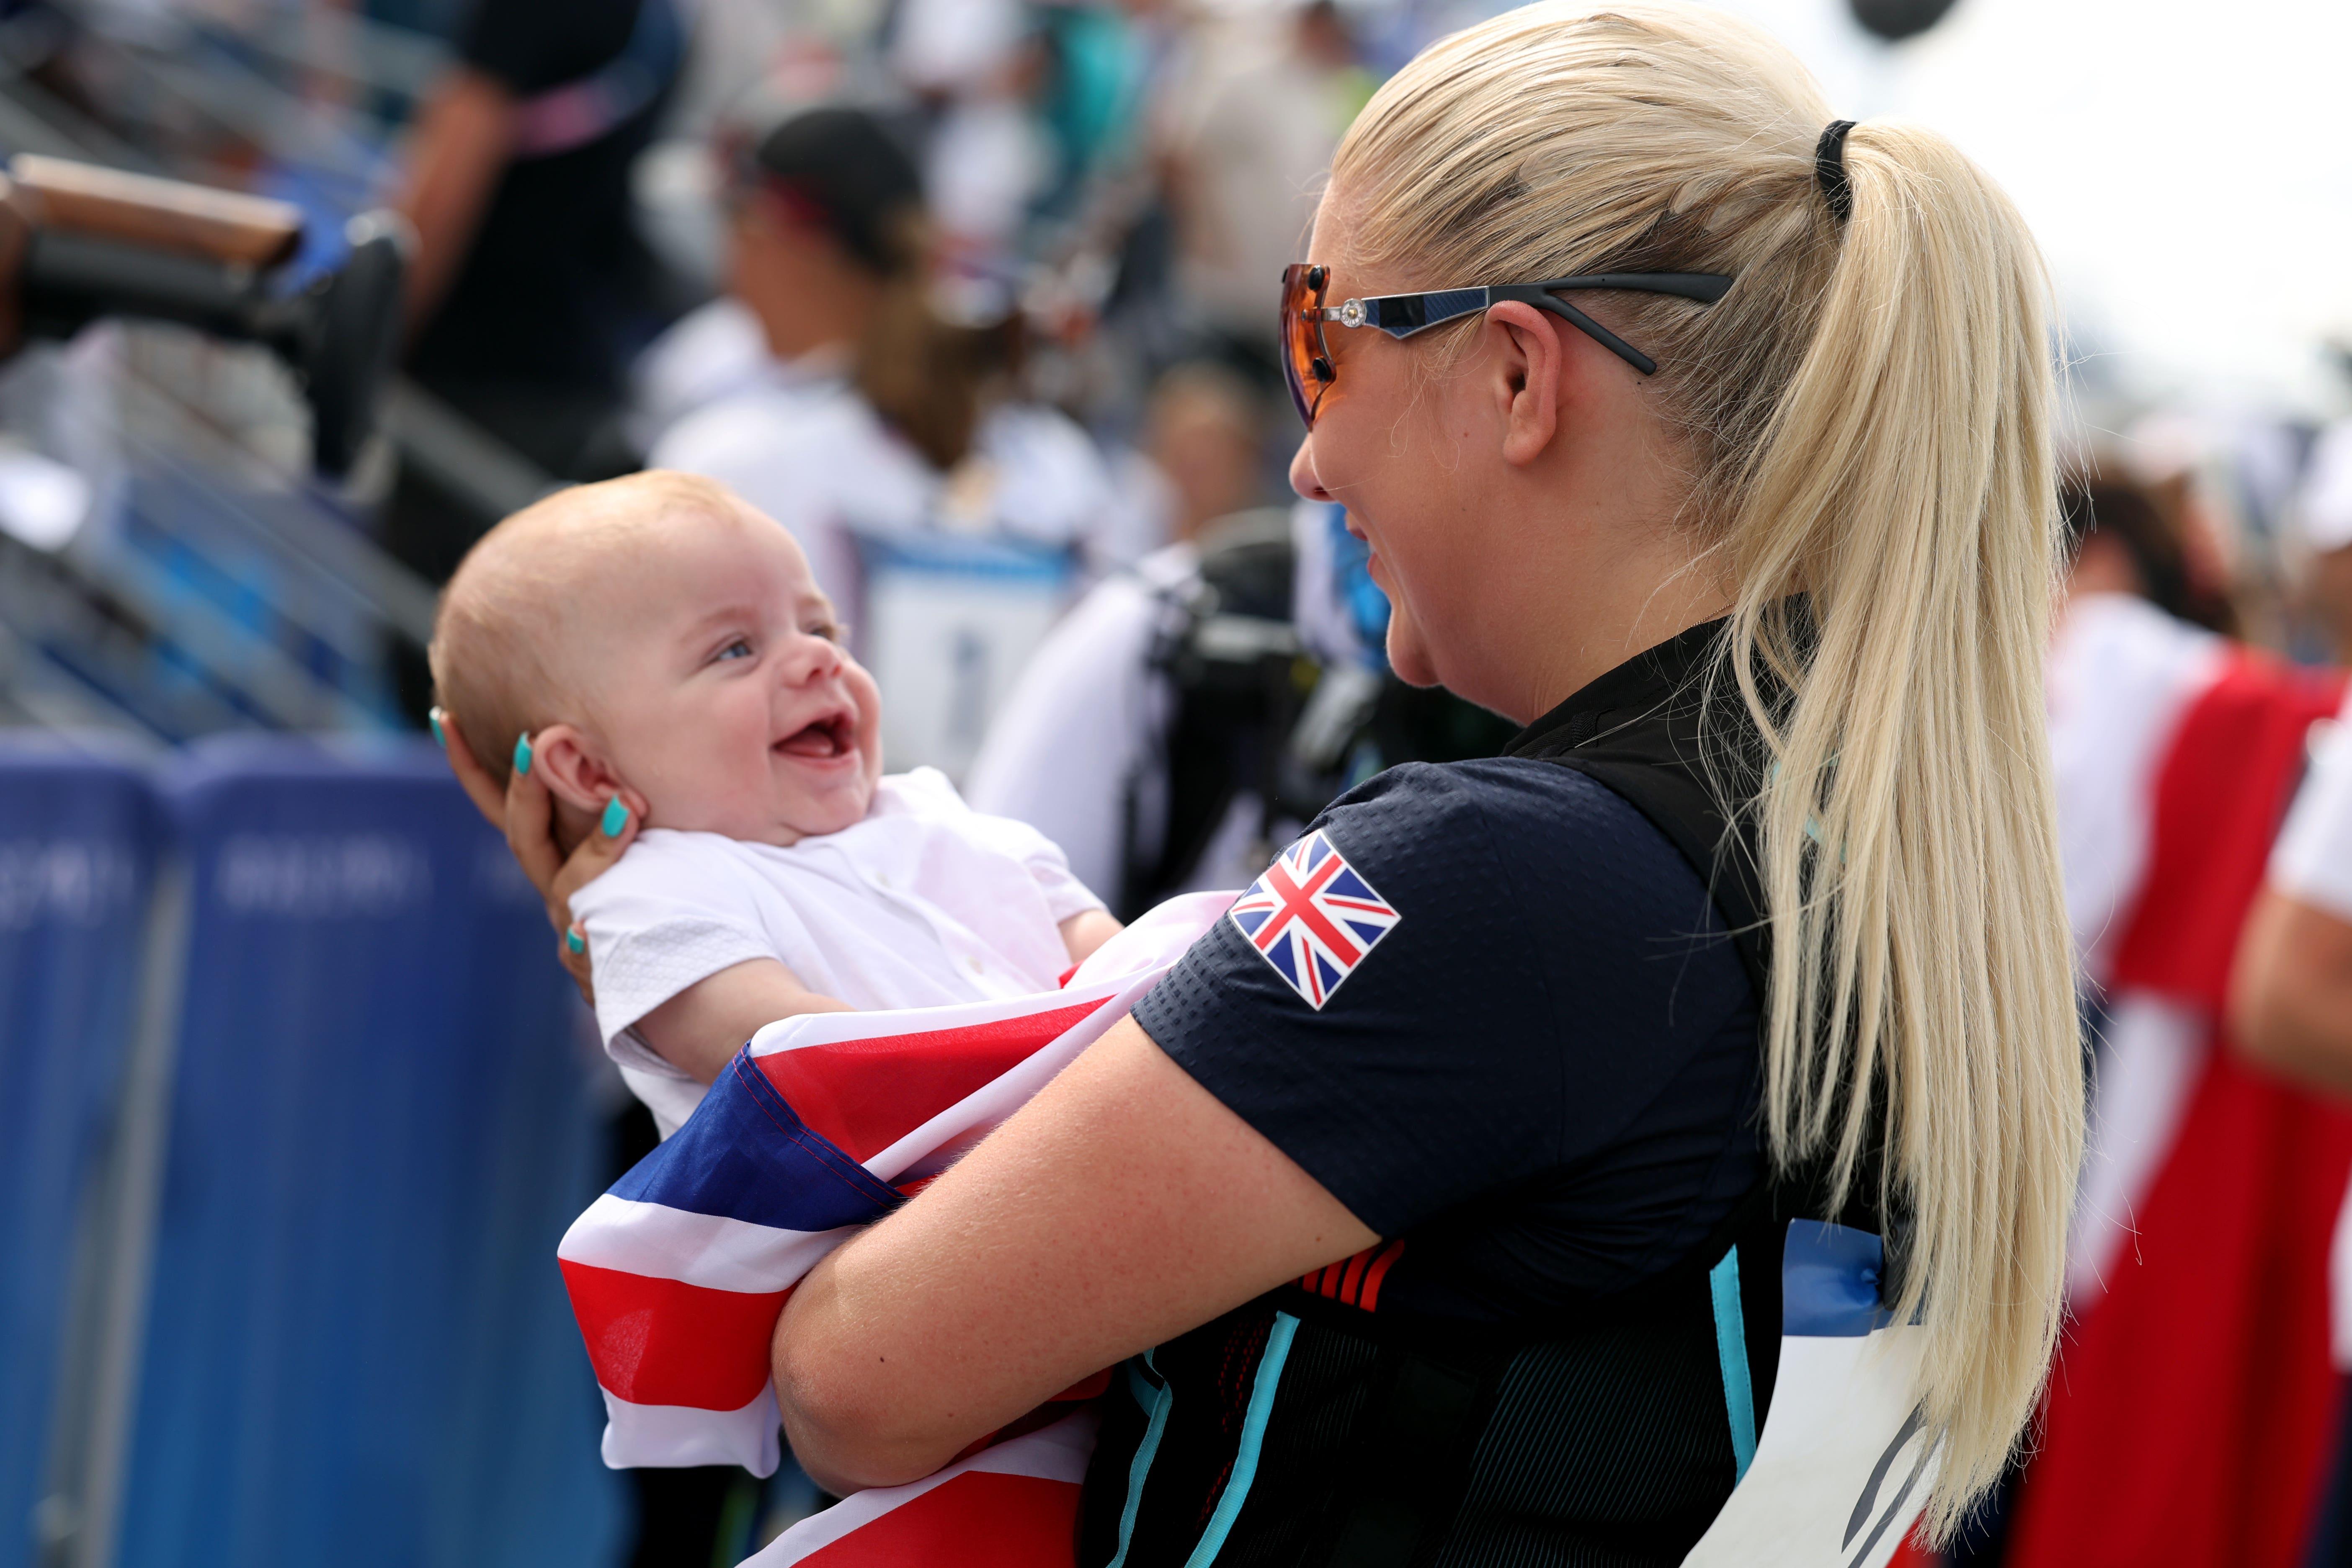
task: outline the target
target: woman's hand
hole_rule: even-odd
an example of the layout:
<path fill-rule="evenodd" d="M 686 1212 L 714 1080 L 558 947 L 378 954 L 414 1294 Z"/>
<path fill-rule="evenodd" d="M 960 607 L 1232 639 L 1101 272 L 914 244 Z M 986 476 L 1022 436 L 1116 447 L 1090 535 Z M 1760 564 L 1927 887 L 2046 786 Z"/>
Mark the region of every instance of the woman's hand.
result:
<path fill-rule="evenodd" d="M 1096 1373 L 1317 1268 L 1360 1251 L 1380 1239 L 1312 1176 L 1190 1077 L 1129 1018 L 1118 1024 L 1005 1123 L 908 1205 L 828 1255 L 792 1292 L 772 1341 L 772 1373 L 793 1454 L 819 1483 L 836 1492 L 908 1481 L 933 1472 L 968 1445 Z"/>
<path fill-rule="evenodd" d="M 513 770 L 503 791 L 471 752 L 457 724 L 441 710 L 434 710 L 435 727 L 455 774 L 486 820 L 503 832 L 511 853 L 545 903 L 550 921 L 559 934 L 558 958 L 592 1006 L 593 998 L 585 933 L 571 918 L 571 896 L 615 864 L 643 824 L 646 805 L 642 797 L 625 788 L 618 797 L 619 812 L 609 809 L 599 824 L 567 858 L 559 847 L 554 834 L 554 801 L 542 778 L 526 766 Z"/>

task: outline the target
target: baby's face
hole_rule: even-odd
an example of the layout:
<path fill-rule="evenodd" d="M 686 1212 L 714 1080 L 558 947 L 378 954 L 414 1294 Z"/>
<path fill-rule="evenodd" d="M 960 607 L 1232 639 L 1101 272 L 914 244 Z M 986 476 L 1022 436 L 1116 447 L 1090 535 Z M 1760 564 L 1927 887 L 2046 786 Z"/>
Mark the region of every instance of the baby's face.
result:
<path fill-rule="evenodd" d="M 595 593 L 595 738 L 617 777 L 646 797 L 648 825 L 780 845 L 845 828 L 866 816 L 880 770 L 880 699 L 873 679 L 841 647 L 834 608 L 818 590 L 801 550 L 782 527 L 757 516 L 681 518 L 657 551 L 627 563 Z"/>

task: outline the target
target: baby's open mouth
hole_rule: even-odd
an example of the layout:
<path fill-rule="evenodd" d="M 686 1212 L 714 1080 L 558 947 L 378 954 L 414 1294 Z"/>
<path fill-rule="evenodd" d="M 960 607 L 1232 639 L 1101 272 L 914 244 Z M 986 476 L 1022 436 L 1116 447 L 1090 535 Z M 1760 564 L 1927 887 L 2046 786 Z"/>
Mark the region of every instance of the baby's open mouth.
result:
<path fill-rule="evenodd" d="M 774 744 L 774 749 L 789 755 L 822 759 L 844 756 L 853 750 L 855 739 L 854 716 L 845 710 L 822 715 Z"/>

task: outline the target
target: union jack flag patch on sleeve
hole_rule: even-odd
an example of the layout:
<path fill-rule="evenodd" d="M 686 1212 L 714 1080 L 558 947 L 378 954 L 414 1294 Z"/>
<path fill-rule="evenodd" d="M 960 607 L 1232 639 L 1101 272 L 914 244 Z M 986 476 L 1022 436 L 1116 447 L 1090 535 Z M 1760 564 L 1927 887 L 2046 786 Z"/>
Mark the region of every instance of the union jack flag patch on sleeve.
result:
<path fill-rule="evenodd" d="M 1233 906 L 1227 918 L 1284 980 L 1318 1011 L 1384 935 L 1401 922 L 1401 913 L 1383 900 L 1319 830 L 1290 847 Z"/>

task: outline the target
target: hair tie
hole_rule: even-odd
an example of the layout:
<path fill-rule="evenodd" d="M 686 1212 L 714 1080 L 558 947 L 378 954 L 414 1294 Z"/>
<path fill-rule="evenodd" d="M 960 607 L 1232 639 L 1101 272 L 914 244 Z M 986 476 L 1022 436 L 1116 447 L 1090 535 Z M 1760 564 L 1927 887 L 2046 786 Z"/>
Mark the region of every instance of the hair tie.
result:
<path fill-rule="evenodd" d="M 1833 217 L 1842 225 L 1850 218 L 1853 200 L 1843 157 L 1846 134 L 1857 123 L 1844 119 L 1831 122 L 1823 131 L 1816 146 L 1815 180 Z"/>

